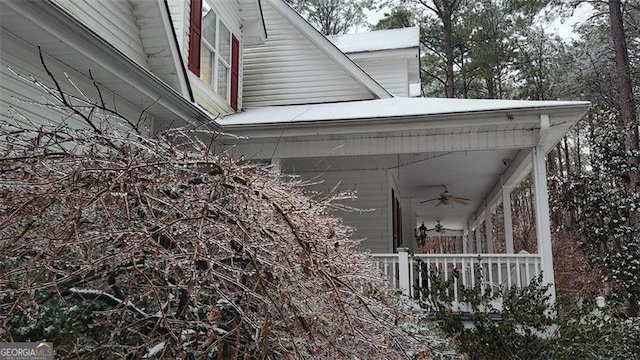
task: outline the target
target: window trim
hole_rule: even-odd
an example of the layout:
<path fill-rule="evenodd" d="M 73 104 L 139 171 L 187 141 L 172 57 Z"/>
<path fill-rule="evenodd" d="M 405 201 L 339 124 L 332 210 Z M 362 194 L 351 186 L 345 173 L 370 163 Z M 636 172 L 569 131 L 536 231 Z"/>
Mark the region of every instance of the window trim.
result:
<path fill-rule="evenodd" d="M 208 0 L 191 0 L 191 14 L 190 35 L 188 57 L 188 69 L 200 79 L 206 87 L 218 95 L 229 105 L 236 111 L 238 108 L 239 96 L 238 92 L 239 82 L 239 59 L 240 55 L 239 46 L 239 40 L 230 28 L 211 4 Z M 205 4 L 215 15 L 215 44 L 210 44 L 205 37 L 203 32 L 204 16 L 203 11 Z M 211 55 L 211 78 L 209 82 L 205 82 L 202 78 L 201 67 L 202 69 L 202 57 L 203 51 L 208 51 Z M 229 33 L 229 55 L 226 59 L 220 54 L 221 36 L 223 32 Z M 226 69 L 226 79 L 225 94 L 219 93 L 220 65 Z M 220 31 L 223 27 L 227 31 Z"/>

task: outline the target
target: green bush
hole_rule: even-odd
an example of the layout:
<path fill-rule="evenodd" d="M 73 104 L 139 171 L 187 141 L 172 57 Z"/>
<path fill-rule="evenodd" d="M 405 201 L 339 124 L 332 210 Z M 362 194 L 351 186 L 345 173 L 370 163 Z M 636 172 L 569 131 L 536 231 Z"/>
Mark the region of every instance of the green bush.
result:
<path fill-rule="evenodd" d="M 461 301 L 472 309 L 472 313 L 453 312 L 453 287 L 460 274 L 454 270 L 446 281 L 436 272 L 429 273 L 431 287 L 422 289 L 422 298 L 431 300 L 421 302 L 421 306 L 430 310 L 450 337 L 457 339 L 459 348 L 472 359 L 636 359 L 640 354 L 640 318 L 621 319 L 615 316 L 613 308 L 597 309 L 593 303 L 583 307 L 574 306 L 566 309 L 558 309 L 549 305 L 548 285 L 542 284 L 542 275 L 534 278 L 528 286 L 520 289 L 514 287 L 506 291 L 495 291 L 493 296 L 488 289 L 482 287 L 482 273 L 478 266 L 476 274 L 480 274 L 473 288 L 458 287 Z M 503 298 L 503 308 L 501 312 L 490 304 L 501 297 Z M 473 327 L 464 327 L 464 321 L 473 323 Z"/>

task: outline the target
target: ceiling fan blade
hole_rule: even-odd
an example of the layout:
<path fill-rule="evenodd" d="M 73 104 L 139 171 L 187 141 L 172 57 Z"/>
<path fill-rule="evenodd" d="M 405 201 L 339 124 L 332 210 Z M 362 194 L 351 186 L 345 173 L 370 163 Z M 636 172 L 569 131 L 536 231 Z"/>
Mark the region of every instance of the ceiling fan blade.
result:
<path fill-rule="evenodd" d="M 462 205 L 468 205 L 470 201 L 470 199 L 463 198 L 457 197 L 452 197 L 452 200 Z"/>
<path fill-rule="evenodd" d="M 440 201 L 435 205 L 436 207 L 442 205 L 443 203 L 444 202 Z"/>
<path fill-rule="evenodd" d="M 425 203 L 437 200 L 439 200 L 439 198 L 432 198 L 434 199 L 424 200 L 426 201 L 422 201 L 419 203 Z"/>

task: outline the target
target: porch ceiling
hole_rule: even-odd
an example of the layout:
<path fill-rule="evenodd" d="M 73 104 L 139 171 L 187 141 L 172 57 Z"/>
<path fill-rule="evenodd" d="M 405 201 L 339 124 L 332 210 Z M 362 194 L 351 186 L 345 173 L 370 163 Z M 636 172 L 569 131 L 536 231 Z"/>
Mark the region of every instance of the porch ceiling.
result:
<path fill-rule="evenodd" d="M 351 170 L 373 170 L 384 169 L 389 170 L 397 183 L 401 198 L 412 198 L 412 212 L 418 224 L 424 221 L 427 228 L 433 228 L 438 220 L 448 229 L 463 229 L 482 204 L 499 177 L 518 153 L 517 149 L 495 150 L 435 152 L 429 153 L 386 155 L 371 155 L 331 157 L 297 158 L 284 160 L 282 167 L 283 173 L 309 173 Z M 442 185 L 446 185 L 454 195 L 471 199 L 470 204 L 466 206 L 455 204 L 436 206 L 436 202 L 420 204 L 420 201 L 435 198 L 443 191 Z"/>
<path fill-rule="evenodd" d="M 473 227 L 486 209 L 496 205 L 501 198 L 500 191 L 503 185 L 513 187 L 531 170 L 531 151 L 543 137 L 545 150 L 549 151 L 589 108 L 589 102 L 570 102 L 405 98 L 394 98 L 368 101 L 249 109 L 242 113 L 229 116 L 220 120 L 224 130 L 247 138 L 225 138 L 226 148 L 231 153 L 255 159 L 280 159 L 284 173 L 317 173 L 344 170 L 362 170 L 385 169 L 394 177 L 401 197 L 411 199 L 412 207 L 410 216 L 415 217 L 416 224 L 423 222 L 431 229 L 439 219 L 446 228 L 464 229 L 468 222 Z M 420 204 L 423 200 L 435 198 L 443 191 L 442 185 L 446 185 L 453 195 L 471 199 L 470 205 L 465 206 L 458 204 L 436 206 L 435 202 Z M 550 128 L 546 137 L 541 135 L 541 115 L 549 115 Z"/>

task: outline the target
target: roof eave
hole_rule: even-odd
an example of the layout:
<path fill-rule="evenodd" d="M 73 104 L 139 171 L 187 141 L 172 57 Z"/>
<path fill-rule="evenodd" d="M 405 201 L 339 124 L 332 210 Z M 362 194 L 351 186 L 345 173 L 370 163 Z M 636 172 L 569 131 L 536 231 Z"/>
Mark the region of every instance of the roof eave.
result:
<path fill-rule="evenodd" d="M 6 1 L 5 5 L 9 6 L 15 11 L 36 21 L 51 34 L 75 49 L 80 51 L 94 62 L 109 69 L 115 77 L 137 89 L 147 96 L 156 97 L 158 105 L 163 107 L 192 124 L 208 123 L 219 129 L 219 125 L 213 122 L 213 117 L 197 107 L 148 70 L 141 66 L 76 19 L 56 4 L 49 1 Z"/>
<path fill-rule="evenodd" d="M 506 123 L 531 124 L 539 123 L 539 115 L 544 114 L 552 115 L 552 125 L 558 125 L 559 121 L 566 120 L 570 122 L 565 125 L 572 126 L 589 110 L 590 102 L 576 102 L 576 104 L 552 106 L 536 106 L 524 108 L 510 108 L 472 111 L 381 117 L 352 118 L 283 122 L 268 122 L 257 124 L 221 124 L 225 132 L 239 132 L 253 138 L 264 138 L 281 136 L 284 129 L 291 136 L 310 136 L 353 133 L 391 131 L 391 132 L 421 129 L 452 128 L 471 126 L 501 125 Z M 570 119 L 565 118 L 570 115 Z"/>

